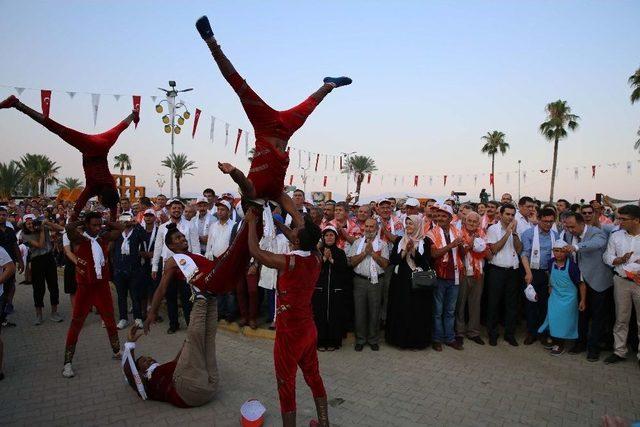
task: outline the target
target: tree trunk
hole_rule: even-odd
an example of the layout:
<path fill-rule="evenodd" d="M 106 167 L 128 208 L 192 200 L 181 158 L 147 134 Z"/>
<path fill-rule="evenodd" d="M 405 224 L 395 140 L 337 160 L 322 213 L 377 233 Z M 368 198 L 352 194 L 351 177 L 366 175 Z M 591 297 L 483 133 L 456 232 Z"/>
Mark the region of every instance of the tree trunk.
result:
<path fill-rule="evenodd" d="M 495 154 L 492 154 L 492 166 L 491 173 L 492 181 L 491 179 L 492 189 L 492 200 L 496 200 L 495 193 Z"/>
<path fill-rule="evenodd" d="M 550 190 L 549 203 L 553 203 L 554 197 L 554 190 L 556 175 L 557 162 L 558 152 L 558 137 L 556 137 L 554 143 L 553 161 L 552 170 L 551 183 Z"/>
<path fill-rule="evenodd" d="M 364 174 L 360 173 L 358 173 L 356 180 L 356 192 L 357 194 L 355 198 L 355 203 L 357 204 L 359 200 L 360 195 L 361 185 L 363 181 L 364 177 Z"/>
<path fill-rule="evenodd" d="M 176 190 L 177 198 L 180 198 L 181 192 L 180 182 L 180 178 L 176 176 L 175 178 L 176 182 Z"/>

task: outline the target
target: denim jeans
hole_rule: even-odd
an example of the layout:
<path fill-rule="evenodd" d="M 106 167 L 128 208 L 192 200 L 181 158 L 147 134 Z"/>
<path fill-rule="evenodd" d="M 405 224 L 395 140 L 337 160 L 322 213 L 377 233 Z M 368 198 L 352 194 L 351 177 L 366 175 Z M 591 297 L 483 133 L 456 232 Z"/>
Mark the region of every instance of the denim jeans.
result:
<path fill-rule="evenodd" d="M 448 280 L 437 278 L 437 287 L 434 293 L 434 324 L 433 341 L 439 343 L 448 343 L 454 341 L 455 337 L 454 325 L 455 323 L 455 311 L 459 290 L 459 286 L 455 284 L 455 280 Z"/>

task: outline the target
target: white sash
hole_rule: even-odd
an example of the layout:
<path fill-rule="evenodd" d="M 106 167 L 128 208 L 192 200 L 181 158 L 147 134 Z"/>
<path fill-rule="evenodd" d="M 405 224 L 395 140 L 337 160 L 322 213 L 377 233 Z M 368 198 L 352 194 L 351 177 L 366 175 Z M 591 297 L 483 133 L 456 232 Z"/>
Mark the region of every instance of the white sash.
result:
<path fill-rule="evenodd" d="M 531 265 L 531 269 L 540 269 L 540 261 L 541 257 L 540 248 L 540 243 L 539 226 L 535 225 L 534 229 L 532 242 Z M 555 242 L 555 238 L 552 231 L 548 231 L 551 239 L 551 247 L 553 248 Z"/>
<path fill-rule="evenodd" d="M 310 251 L 306 251 L 297 250 L 287 253 L 287 255 L 296 255 L 302 257 L 308 257 L 312 254 L 311 253 Z"/>
<path fill-rule="evenodd" d="M 158 228 L 156 224 L 154 223 L 150 238 L 148 244 L 146 240 L 143 241 L 143 245 L 145 252 L 148 252 L 151 246 L 155 240 Z"/>
<path fill-rule="evenodd" d="M 369 274 L 370 280 L 372 284 L 378 284 L 378 272 L 376 267 L 376 263 L 372 256 L 368 255 L 370 257 L 369 270 Z M 380 250 L 382 243 L 378 236 L 372 241 L 373 250 L 376 252 Z M 366 240 L 364 236 L 360 241 L 357 251 L 358 255 L 362 253 L 364 249 Z"/>
<path fill-rule="evenodd" d="M 95 271 L 97 279 L 102 279 L 102 268 L 106 263 L 103 250 L 97 240 L 97 237 L 92 237 L 84 231 L 83 236 L 90 240 L 91 244 L 91 249 L 94 266 Z"/>
<path fill-rule="evenodd" d="M 129 363 L 130 369 L 137 389 L 140 395 L 143 400 L 147 400 L 147 397 L 145 389 L 135 363 L 131 354 L 131 350 L 135 348 L 135 343 L 131 342 L 126 342 L 124 347 L 125 347 L 122 357 L 121 366 L 124 373 L 124 367 L 126 363 Z M 125 381 L 127 381 L 127 378 L 125 374 Z"/>
<path fill-rule="evenodd" d="M 123 241 L 121 245 L 121 255 L 130 255 L 130 246 L 129 239 L 134 229 L 130 229 L 128 235 L 125 229 L 122 233 Z"/>
<path fill-rule="evenodd" d="M 193 278 L 199 271 L 197 266 L 191 257 L 183 254 L 174 254 L 173 257 L 176 263 L 184 276 L 186 281 L 189 283 Z"/>

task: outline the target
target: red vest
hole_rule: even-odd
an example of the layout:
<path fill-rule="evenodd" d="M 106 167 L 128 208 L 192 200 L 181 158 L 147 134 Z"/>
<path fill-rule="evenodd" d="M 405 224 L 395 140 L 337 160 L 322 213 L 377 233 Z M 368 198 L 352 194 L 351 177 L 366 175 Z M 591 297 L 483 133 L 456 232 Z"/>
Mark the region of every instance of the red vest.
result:
<path fill-rule="evenodd" d="M 76 279 L 77 283 L 88 284 L 94 283 L 99 280 L 106 281 L 110 280 L 110 274 L 108 264 L 108 242 L 102 237 L 98 238 L 98 242 L 99 242 L 104 254 L 106 262 L 102 269 L 102 279 L 97 279 L 94 264 L 91 248 L 91 241 L 83 237 L 82 241 L 75 245 L 74 252 L 78 259 L 78 262 L 76 266 Z"/>
<path fill-rule="evenodd" d="M 277 285 L 277 296 L 276 309 L 278 312 L 276 319 L 277 323 L 277 328 L 287 328 L 292 329 L 297 327 L 304 326 L 309 322 L 314 323 L 311 300 L 322 268 L 322 264 L 317 254 L 312 252 L 310 256 L 306 257 L 295 255 L 286 255 L 286 269 L 279 274 Z M 293 269 L 289 268 L 293 262 Z"/>
<path fill-rule="evenodd" d="M 247 178 L 253 183 L 256 193 L 256 198 L 267 198 L 277 200 L 281 195 L 283 188 L 287 169 L 289 165 L 289 156 L 288 152 L 281 153 L 271 143 L 258 139 L 256 142 L 255 152 Z"/>

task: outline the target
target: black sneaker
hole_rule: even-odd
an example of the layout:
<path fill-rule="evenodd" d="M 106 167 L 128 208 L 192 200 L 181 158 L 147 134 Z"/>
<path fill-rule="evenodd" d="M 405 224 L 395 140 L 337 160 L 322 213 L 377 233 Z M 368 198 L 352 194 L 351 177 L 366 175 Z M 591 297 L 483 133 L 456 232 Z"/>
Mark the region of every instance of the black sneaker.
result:
<path fill-rule="evenodd" d="M 167 330 L 167 334 L 175 334 L 179 328 L 180 327 L 169 327 Z"/>
<path fill-rule="evenodd" d="M 372 351 L 379 351 L 379 345 L 377 344 L 371 344 L 370 347 Z"/>
<path fill-rule="evenodd" d="M 587 361 L 591 362 L 595 362 L 599 361 L 599 357 L 600 357 L 599 353 L 591 352 L 587 352 Z"/>
<path fill-rule="evenodd" d="M 603 363 L 608 364 L 614 364 L 620 362 L 627 360 L 626 359 L 619 356 L 614 353 L 605 358 Z"/>
<path fill-rule="evenodd" d="M 364 346 L 363 344 L 355 344 L 355 347 L 354 348 L 356 352 L 361 352 L 363 350 Z"/>
<path fill-rule="evenodd" d="M 493 347 L 497 346 L 497 337 L 489 337 L 489 345 L 491 346 L 495 346 Z"/>
<path fill-rule="evenodd" d="M 514 347 L 518 347 L 519 344 L 518 343 L 514 337 L 505 337 L 505 341 L 510 344 L 510 345 Z"/>
<path fill-rule="evenodd" d="M 201 16 L 196 22 L 196 27 L 203 40 L 206 40 L 212 37 L 213 37 L 213 32 L 209 21 L 207 16 Z"/>
<path fill-rule="evenodd" d="M 586 351 L 586 347 L 584 344 L 580 343 L 577 343 L 573 345 L 573 346 L 569 351 L 568 353 L 574 355 L 582 353 Z"/>

